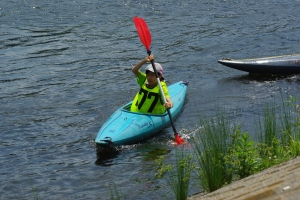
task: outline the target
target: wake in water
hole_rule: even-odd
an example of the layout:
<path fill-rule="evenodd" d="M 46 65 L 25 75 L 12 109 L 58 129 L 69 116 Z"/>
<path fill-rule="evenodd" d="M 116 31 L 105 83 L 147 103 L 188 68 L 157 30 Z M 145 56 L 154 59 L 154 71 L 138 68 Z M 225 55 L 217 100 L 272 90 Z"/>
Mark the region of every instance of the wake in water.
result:
<path fill-rule="evenodd" d="M 136 144 L 128 145 L 124 145 L 112 147 L 109 147 L 105 148 L 98 145 L 93 141 L 91 141 L 91 142 L 96 149 L 97 159 L 95 162 L 96 165 L 107 166 L 111 166 L 118 163 L 115 163 L 116 158 L 121 155 L 122 152 L 127 151 L 133 150 L 143 146 L 144 145 L 149 145 L 153 146 L 158 145 L 162 145 L 168 147 L 178 147 L 187 148 L 191 147 L 189 140 L 199 129 L 200 128 L 197 129 L 192 131 L 187 129 L 184 129 L 180 130 L 179 134 L 185 141 L 185 143 L 181 145 L 177 145 L 175 141 L 174 140 L 174 136 L 169 134 L 164 131 L 163 131 L 152 138 L 149 139 Z"/>

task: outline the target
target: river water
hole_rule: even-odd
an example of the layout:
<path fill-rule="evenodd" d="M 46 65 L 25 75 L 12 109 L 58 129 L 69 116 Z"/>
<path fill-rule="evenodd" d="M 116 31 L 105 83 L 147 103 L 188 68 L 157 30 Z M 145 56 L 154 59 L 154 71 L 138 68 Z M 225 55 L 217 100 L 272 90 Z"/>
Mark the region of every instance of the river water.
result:
<path fill-rule="evenodd" d="M 174 159 L 174 153 L 177 147 L 172 144 L 173 136 L 171 127 L 165 129 L 155 137 L 140 144 L 123 147 L 112 153 L 99 151 L 93 142 L 100 127 L 115 110 L 133 98 L 138 88 L 130 68 L 147 55 L 144 47 L 139 40 L 132 20 L 134 16 L 140 16 L 146 20 L 152 35 L 151 51 L 163 66 L 168 84 L 183 80 L 190 82 L 183 111 L 175 123 L 176 129 L 184 136 L 189 137 L 197 127 L 199 116 L 214 116 L 217 107 L 228 109 L 234 113 L 232 120 L 242 123 L 246 130 L 250 131 L 262 105 L 284 95 L 298 96 L 300 88 L 300 80 L 298 75 L 286 76 L 255 76 L 220 65 L 216 60 L 224 58 L 250 58 L 299 53 L 300 35 L 300 1 L 276 0 L 272 1 L 236 0 L 156 0 L 152 1 L 136 0 L 79 0 L 12 0 L 8 1 L 0 0 L 0 97 L 1 111 L 0 130 L 1 136 L 0 153 L 0 199 L 32 199 L 36 197 L 40 199 L 109 199 L 114 186 L 124 199 L 161 199 L 170 197 L 170 191 L 164 187 L 164 180 L 154 180 L 155 168 L 154 160 L 159 155 L 165 155 L 170 161 Z M 200 187 L 194 186 L 190 194 L 201 191 Z"/>

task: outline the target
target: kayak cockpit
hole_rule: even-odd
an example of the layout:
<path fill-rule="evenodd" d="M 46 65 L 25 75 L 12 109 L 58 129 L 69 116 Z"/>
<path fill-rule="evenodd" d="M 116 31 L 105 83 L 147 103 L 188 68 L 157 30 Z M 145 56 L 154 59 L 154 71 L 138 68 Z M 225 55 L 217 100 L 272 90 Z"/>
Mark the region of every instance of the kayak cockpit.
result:
<path fill-rule="evenodd" d="M 160 116 L 162 117 L 167 115 L 168 114 L 166 110 L 163 114 L 158 114 L 144 113 L 133 112 L 131 111 L 130 110 L 132 103 L 131 101 L 130 103 L 129 103 L 125 105 L 121 108 L 122 111 L 136 114 L 141 115 L 147 115 L 156 116 Z"/>

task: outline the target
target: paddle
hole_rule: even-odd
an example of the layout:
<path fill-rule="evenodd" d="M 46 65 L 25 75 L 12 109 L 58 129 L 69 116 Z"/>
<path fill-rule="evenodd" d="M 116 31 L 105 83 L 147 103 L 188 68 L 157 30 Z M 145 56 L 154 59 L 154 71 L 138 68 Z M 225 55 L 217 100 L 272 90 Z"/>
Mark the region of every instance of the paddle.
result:
<path fill-rule="evenodd" d="M 150 47 L 151 43 L 151 35 L 147 25 L 143 18 L 138 17 L 134 17 L 134 23 L 138 33 L 139 37 L 141 41 L 145 47 L 149 56 L 151 55 Z M 170 119 L 171 124 L 173 129 L 175 138 L 175 142 L 179 145 L 184 143 L 184 141 L 178 134 L 175 128 L 171 114 L 169 108 L 167 108 L 167 112 Z M 163 98 L 163 101 L 165 104 L 166 100 L 158 75 L 157 71 L 154 64 L 154 60 L 151 60 L 151 62 L 156 78 L 158 82 L 161 93 Z"/>

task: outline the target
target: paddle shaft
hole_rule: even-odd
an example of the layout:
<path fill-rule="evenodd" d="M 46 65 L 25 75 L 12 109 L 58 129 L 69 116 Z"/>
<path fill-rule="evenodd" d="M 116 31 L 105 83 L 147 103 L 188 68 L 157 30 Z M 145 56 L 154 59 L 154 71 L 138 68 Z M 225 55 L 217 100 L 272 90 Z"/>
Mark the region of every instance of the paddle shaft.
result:
<path fill-rule="evenodd" d="M 150 32 L 146 23 L 143 19 L 138 17 L 134 17 L 134 23 L 136 27 L 137 31 L 141 41 L 145 47 L 149 56 L 151 55 L 150 47 L 151 45 L 151 36 Z M 181 138 L 180 137 L 175 128 L 171 114 L 169 108 L 166 108 L 174 133 L 175 137 L 175 142 L 178 144 L 183 144 L 184 142 L 185 141 Z M 157 81 L 159 85 L 160 91 L 163 98 L 164 104 L 166 103 L 166 99 L 159 79 L 157 71 L 155 67 L 154 60 L 152 60 L 151 63 L 157 79 Z"/>
<path fill-rule="evenodd" d="M 160 77 L 159 79 L 158 73 L 155 66 L 154 61 L 155 60 L 151 60 L 151 63 L 156 77 L 161 93 L 161 95 L 163 99 L 163 103 L 166 103 L 167 102 L 166 99 L 165 95 L 160 82 Z M 175 135 L 178 134 L 174 125 L 172 116 L 170 112 L 170 109 L 168 108 L 166 108 L 168 115 L 170 119 L 171 124 Z M 149 50 L 147 50 L 147 52 L 149 56 L 151 55 L 151 51 Z"/>

